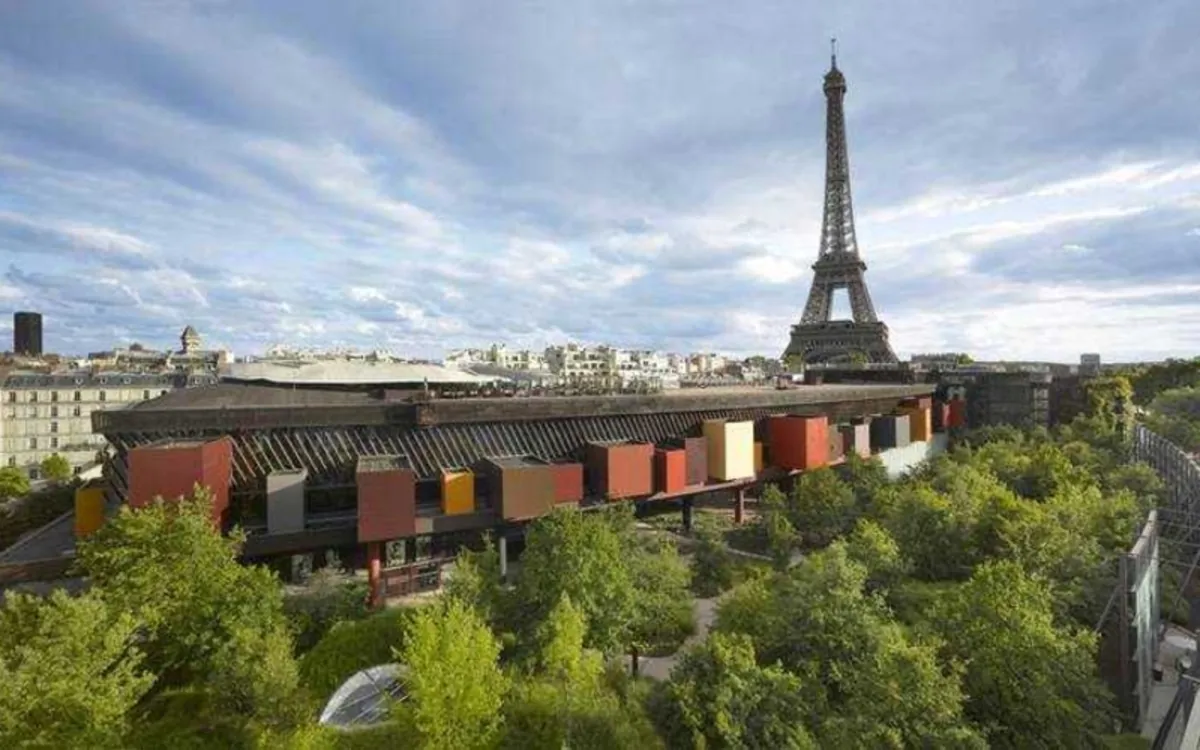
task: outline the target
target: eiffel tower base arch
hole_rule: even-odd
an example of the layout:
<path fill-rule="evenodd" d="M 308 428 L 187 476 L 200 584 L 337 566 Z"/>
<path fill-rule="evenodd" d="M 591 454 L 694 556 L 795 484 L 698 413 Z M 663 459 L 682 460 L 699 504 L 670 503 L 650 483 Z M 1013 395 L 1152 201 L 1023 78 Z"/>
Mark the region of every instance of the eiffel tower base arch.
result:
<path fill-rule="evenodd" d="M 898 361 L 889 343 L 887 325 L 881 322 L 830 321 L 825 323 L 797 324 L 792 326 L 790 341 L 783 355 L 784 362 L 796 357 L 805 364 L 854 364 L 861 363 L 894 364 Z"/>

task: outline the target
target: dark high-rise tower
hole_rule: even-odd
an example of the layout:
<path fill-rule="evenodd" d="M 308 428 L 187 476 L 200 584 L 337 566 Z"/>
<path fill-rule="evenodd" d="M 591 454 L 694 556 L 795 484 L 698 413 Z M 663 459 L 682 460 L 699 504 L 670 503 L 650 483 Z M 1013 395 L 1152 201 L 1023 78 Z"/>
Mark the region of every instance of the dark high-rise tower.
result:
<path fill-rule="evenodd" d="M 823 87 L 827 102 L 827 155 L 824 212 L 818 260 L 813 266 L 814 274 L 812 286 L 800 322 L 792 327 L 790 341 L 783 359 L 798 357 L 807 363 L 849 362 L 853 361 L 892 363 L 898 361 L 889 344 L 887 326 L 877 318 L 864 278 L 866 267 L 859 254 L 854 225 L 843 103 L 847 88 L 844 75 L 837 67 L 834 53 Z M 831 321 L 833 295 L 837 289 L 847 289 L 853 321 Z"/>
<path fill-rule="evenodd" d="M 42 314 L 34 312 L 15 312 L 14 317 L 14 353 L 18 355 L 37 357 L 41 356 L 43 352 L 42 325 Z"/>

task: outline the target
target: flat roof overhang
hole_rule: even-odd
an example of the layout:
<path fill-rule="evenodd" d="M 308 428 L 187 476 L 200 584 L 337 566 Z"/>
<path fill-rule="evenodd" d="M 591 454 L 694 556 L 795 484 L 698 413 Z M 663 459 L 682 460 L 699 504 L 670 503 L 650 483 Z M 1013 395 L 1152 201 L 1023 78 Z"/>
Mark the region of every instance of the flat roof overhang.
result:
<path fill-rule="evenodd" d="M 685 389 L 650 395 L 441 399 L 412 403 L 397 403 L 384 401 L 374 404 L 205 407 L 201 401 L 192 407 L 155 409 L 152 402 L 135 409 L 97 412 L 93 414 L 93 430 L 106 435 L 174 431 L 201 431 L 224 432 L 253 429 L 364 425 L 395 425 L 417 427 L 440 425 L 695 412 L 738 409 L 778 409 L 798 413 L 820 413 L 837 404 L 878 403 L 933 394 L 935 387 L 929 384 L 832 384 L 781 389 L 728 387 Z"/>

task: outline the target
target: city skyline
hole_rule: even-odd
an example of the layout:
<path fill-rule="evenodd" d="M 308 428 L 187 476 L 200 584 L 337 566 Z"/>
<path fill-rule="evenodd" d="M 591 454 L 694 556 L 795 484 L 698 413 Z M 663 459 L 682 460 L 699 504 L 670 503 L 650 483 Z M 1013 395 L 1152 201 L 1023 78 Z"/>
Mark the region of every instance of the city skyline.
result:
<path fill-rule="evenodd" d="M 1107 362 L 1195 355 L 1200 346 L 1200 148 L 1193 136 L 1197 111 L 1187 94 L 1200 72 L 1188 30 L 1200 23 L 1195 3 L 1070 3 L 965 9 L 949 4 L 854 5 L 839 10 L 760 4 L 751 11 L 715 3 L 677 14 L 659 6 L 475 10 L 453 3 L 335 15 L 322 4 L 141 2 L 121 5 L 79 2 L 17 5 L 0 30 L 0 306 L 44 312 L 46 349 L 83 353 L 134 340 L 153 346 L 193 323 L 211 345 L 257 353 L 272 345 L 378 347 L 419 358 L 499 340 L 519 349 L 576 340 L 667 351 L 778 355 L 805 301 L 819 237 L 824 165 L 824 107 L 820 84 L 834 35 L 849 86 L 846 111 L 858 235 L 877 307 L 901 359 L 923 351 L 966 351 L 981 359 L 1078 361 L 1079 352 L 1099 351 Z"/>

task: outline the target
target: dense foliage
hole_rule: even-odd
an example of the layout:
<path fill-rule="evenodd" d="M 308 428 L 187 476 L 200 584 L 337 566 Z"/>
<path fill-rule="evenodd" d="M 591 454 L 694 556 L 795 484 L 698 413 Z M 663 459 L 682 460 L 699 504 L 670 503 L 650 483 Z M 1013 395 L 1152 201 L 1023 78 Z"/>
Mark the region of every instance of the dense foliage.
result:
<path fill-rule="evenodd" d="M 240 540 L 215 533 L 203 497 L 121 513 L 79 548 L 79 565 L 94 585 L 86 596 L 10 597 L 0 612 L 0 747 L 518 748 L 985 748 L 1097 748 L 1115 727 L 1112 697 L 1097 676 L 1096 616 L 1114 586 L 1111 562 L 1129 544 L 1148 509 L 1162 498 L 1162 482 L 1145 466 L 1130 463 L 1113 412 L 1098 402 L 1090 414 L 1053 433 L 1002 428 L 976 431 L 952 451 L 891 482 L 878 461 L 849 458 L 842 466 L 805 473 L 786 491 L 770 487 L 761 497 L 753 525 L 736 531 L 698 513 L 700 531 L 684 544 L 636 527 L 629 507 L 557 512 L 530 525 L 521 561 L 503 581 L 495 548 L 460 554 L 442 597 L 432 602 L 363 616 L 361 586 L 327 573 L 305 591 L 286 594 L 271 572 L 237 562 Z M 315 713 L 336 687 L 359 669 L 394 660 L 406 665 L 405 695 L 381 726 L 350 734 L 315 726 Z M 643 654 L 676 654 L 669 678 L 652 685 L 627 675 L 626 654 L 635 647 Z M 679 650 L 695 629 L 692 597 L 719 597 L 713 633 Z"/>
<path fill-rule="evenodd" d="M 46 457 L 41 461 L 40 466 L 41 475 L 46 479 L 58 483 L 62 483 L 71 479 L 72 475 L 72 468 L 68 460 L 59 454 L 55 453 Z"/>
<path fill-rule="evenodd" d="M 30 492 L 30 483 L 26 473 L 15 467 L 2 467 L 0 471 L 0 500 L 8 500 L 15 497 L 22 497 Z"/>

